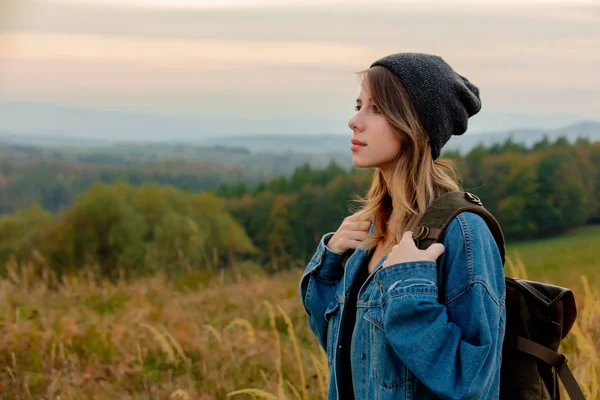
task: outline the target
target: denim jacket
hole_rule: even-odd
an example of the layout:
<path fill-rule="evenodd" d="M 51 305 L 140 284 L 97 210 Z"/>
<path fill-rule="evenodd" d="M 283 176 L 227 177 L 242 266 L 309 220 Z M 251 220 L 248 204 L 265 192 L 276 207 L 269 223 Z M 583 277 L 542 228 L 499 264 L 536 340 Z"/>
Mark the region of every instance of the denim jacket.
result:
<path fill-rule="evenodd" d="M 356 322 L 351 347 L 352 382 L 356 399 L 499 399 L 501 355 L 505 326 L 505 292 L 504 273 L 500 253 L 492 235 L 484 220 L 474 213 L 462 212 L 451 221 L 442 240 L 446 250 L 438 261 L 442 267 L 443 291 L 443 305 L 438 300 L 437 263 L 432 261 L 404 262 L 382 267 L 387 255 L 382 258 L 362 286 L 358 295 Z M 340 337 L 345 305 L 351 285 L 360 265 L 368 256 L 368 250 L 356 249 L 347 261 L 345 269 L 341 266 L 342 255 L 331 251 L 326 245 L 333 232 L 323 236 L 300 281 L 299 290 L 310 328 L 327 354 L 329 369 L 328 399 L 338 399 L 339 385 L 337 378 L 339 371 L 337 348 L 343 343 L 350 343 L 349 339 Z M 375 231 L 372 224 L 370 235 Z"/>

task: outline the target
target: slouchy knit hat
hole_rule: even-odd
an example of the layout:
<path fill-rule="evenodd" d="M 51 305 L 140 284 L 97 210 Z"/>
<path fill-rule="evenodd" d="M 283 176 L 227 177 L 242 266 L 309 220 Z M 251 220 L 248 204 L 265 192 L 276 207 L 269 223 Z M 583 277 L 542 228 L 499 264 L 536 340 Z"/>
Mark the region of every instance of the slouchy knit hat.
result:
<path fill-rule="evenodd" d="M 453 135 L 462 135 L 467 129 L 469 118 L 479 112 L 481 108 L 481 102 L 479 96 L 479 89 L 466 78 L 457 73 L 440 56 L 420 53 L 396 53 L 384 57 L 372 63 L 371 67 L 376 66 L 381 66 L 389 70 L 398 77 L 406 89 L 420 118 L 424 128 L 430 138 L 433 159 L 437 159 L 440 155 L 442 148 Z"/>

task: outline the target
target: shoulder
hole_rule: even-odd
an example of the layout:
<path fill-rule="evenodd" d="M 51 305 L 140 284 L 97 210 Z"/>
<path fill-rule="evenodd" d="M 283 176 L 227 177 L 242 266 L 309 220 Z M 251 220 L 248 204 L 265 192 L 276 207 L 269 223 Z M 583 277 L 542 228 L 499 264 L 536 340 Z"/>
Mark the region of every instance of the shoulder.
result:
<path fill-rule="evenodd" d="M 448 225 L 445 232 L 443 240 L 444 245 L 450 245 L 474 241 L 495 241 L 492 233 L 483 217 L 473 212 L 465 211 L 455 216 Z"/>
<path fill-rule="evenodd" d="M 466 211 L 459 213 L 450 223 L 447 228 L 442 242 L 445 248 L 445 261 L 463 263 L 468 265 L 471 276 L 483 273 L 484 274 L 488 273 L 498 268 L 503 268 L 499 247 L 491 231 L 483 217 L 475 213 Z"/>
<path fill-rule="evenodd" d="M 481 284 L 497 303 L 503 297 L 504 269 L 499 248 L 490 229 L 482 216 L 472 212 L 462 212 L 452 219 L 447 228 L 442 242 L 445 249 L 441 259 L 445 281 L 448 289 L 447 298 L 452 298 L 466 288 L 476 284 Z"/>

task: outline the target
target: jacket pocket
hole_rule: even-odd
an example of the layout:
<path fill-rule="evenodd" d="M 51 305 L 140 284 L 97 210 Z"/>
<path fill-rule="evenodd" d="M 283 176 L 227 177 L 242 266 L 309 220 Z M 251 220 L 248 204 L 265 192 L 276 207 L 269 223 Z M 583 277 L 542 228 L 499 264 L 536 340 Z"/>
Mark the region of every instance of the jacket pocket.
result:
<path fill-rule="evenodd" d="M 397 355 L 387 339 L 383 326 L 383 320 L 380 307 L 376 307 L 371 309 L 364 315 L 364 319 L 369 322 L 368 348 L 371 348 L 371 358 L 372 376 L 374 380 L 380 387 L 387 388 L 394 388 L 404 385 L 409 379 L 410 374 L 405 365 Z"/>
<path fill-rule="evenodd" d="M 328 364 L 330 369 L 334 358 L 335 348 L 337 342 L 338 334 L 338 325 L 340 309 L 340 303 L 334 299 L 327 308 L 324 313 L 324 318 L 326 322 L 327 326 L 327 342 L 326 351 L 328 360 Z"/>

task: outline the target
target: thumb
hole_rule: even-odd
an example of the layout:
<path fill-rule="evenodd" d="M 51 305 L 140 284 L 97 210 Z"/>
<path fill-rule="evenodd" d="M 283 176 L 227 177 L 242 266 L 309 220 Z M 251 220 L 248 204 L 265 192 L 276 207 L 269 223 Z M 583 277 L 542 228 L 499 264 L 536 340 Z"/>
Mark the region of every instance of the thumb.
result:
<path fill-rule="evenodd" d="M 433 261 L 437 260 L 443 253 L 444 253 L 445 249 L 442 243 L 434 243 L 426 249 L 426 252 L 429 258 Z"/>

